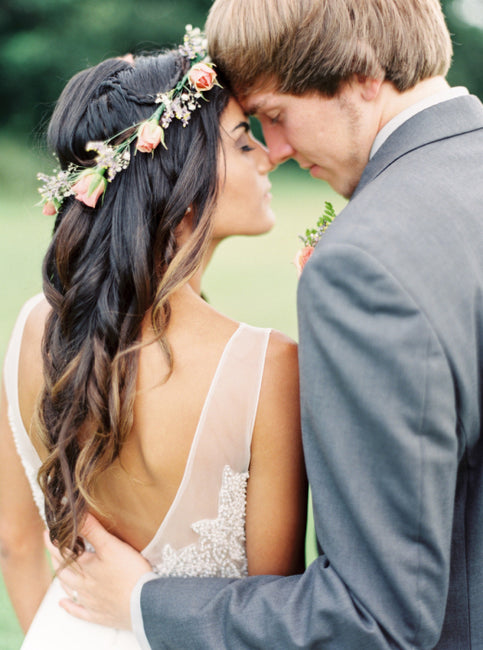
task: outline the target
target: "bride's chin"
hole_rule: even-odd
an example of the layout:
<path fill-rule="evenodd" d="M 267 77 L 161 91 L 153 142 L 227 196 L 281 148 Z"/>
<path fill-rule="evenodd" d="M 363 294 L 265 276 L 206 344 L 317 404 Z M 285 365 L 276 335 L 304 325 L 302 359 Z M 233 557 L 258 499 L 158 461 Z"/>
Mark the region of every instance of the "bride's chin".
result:
<path fill-rule="evenodd" d="M 268 232 L 272 230 L 276 223 L 276 216 L 271 207 L 268 211 L 266 220 L 267 224 L 267 227 L 266 232 Z"/>
<path fill-rule="evenodd" d="M 232 227 L 228 226 L 222 229 L 216 228 L 212 235 L 212 242 L 219 243 L 225 239 L 235 236 L 257 236 L 265 234 L 272 230 L 276 222 L 276 218 L 271 208 L 265 208 L 257 214 L 252 213 L 250 217 L 246 217 L 243 221 L 233 225 Z"/>
<path fill-rule="evenodd" d="M 265 212 L 256 223 L 256 227 L 249 233 L 255 236 L 258 235 L 262 235 L 268 233 L 272 230 L 275 225 L 276 221 L 274 213 L 270 209 L 269 213 Z"/>

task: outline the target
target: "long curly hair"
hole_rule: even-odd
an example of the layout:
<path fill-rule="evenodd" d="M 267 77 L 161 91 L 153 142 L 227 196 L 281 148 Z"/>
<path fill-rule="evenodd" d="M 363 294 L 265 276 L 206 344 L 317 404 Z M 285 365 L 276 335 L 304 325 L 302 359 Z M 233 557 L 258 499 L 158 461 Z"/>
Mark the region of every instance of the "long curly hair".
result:
<path fill-rule="evenodd" d="M 218 156 L 220 149 L 220 117 L 229 100 L 229 91 L 214 86 L 201 108 L 194 111 L 186 128 L 176 119 L 166 131 L 166 149 L 160 146 L 151 155 L 132 152 L 130 165 L 110 182 L 102 202 L 94 210 L 71 197 L 65 201 L 57 217 L 52 239 L 43 263 L 43 291 L 52 309 L 46 324 L 42 346 L 44 384 L 36 413 L 36 425 L 48 454 L 39 471 L 39 479 L 45 498 L 45 512 L 51 539 L 57 543 L 63 555 L 75 558 L 85 550 L 77 531 L 89 507 L 96 507 L 95 491 L 96 479 L 116 460 L 132 426 L 142 322 L 150 308 L 152 325 L 172 368 L 172 360 L 165 332 L 170 316 L 169 296 L 199 269 L 208 242 L 212 211 L 218 188 Z M 188 61 L 175 51 L 136 58 L 134 65 L 120 59 L 110 59 L 77 74 L 65 88 L 58 101 L 49 126 L 48 143 L 65 169 L 70 163 L 92 165 L 92 155 L 84 148 L 89 141 L 106 140 L 153 114 L 155 93 L 173 88 L 186 72 Z M 193 234 L 186 245 L 178 249 L 175 232 L 190 206 L 194 217 Z"/>

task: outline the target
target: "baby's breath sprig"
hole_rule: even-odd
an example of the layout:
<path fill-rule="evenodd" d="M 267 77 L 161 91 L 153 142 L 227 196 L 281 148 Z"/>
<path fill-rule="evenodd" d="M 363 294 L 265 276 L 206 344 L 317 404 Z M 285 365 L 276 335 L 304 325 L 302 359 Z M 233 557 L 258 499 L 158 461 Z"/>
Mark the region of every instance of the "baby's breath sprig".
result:
<path fill-rule="evenodd" d="M 66 197 L 72 195 L 72 175 L 75 169 L 74 165 L 70 164 L 65 170 L 54 170 L 52 177 L 42 173 L 37 173 L 37 178 L 44 183 L 39 190 L 44 206 L 53 206 L 50 212 L 46 212 L 44 207 L 44 214 L 55 214 Z"/>

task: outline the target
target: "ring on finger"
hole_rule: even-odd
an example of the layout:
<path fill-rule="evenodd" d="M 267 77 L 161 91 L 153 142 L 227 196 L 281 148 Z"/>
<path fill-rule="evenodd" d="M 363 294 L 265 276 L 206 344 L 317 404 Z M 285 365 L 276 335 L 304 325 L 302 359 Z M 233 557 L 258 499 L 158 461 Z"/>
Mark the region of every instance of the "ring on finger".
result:
<path fill-rule="evenodd" d="M 75 590 L 73 590 L 72 595 L 72 601 L 77 604 L 79 604 L 79 599 L 78 592 Z"/>

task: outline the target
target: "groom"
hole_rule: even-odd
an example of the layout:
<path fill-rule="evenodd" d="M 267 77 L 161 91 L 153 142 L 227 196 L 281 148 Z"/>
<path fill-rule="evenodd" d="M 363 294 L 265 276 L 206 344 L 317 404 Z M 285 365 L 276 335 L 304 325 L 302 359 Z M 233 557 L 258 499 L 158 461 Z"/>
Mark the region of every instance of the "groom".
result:
<path fill-rule="evenodd" d="M 261 576 L 240 580 L 206 579 L 141 579 L 132 593 L 132 622 L 138 638 L 156 648 L 325 648 L 346 650 L 408 648 L 483 649 L 483 480 L 482 400 L 483 360 L 483 105 L 461 88 L 450 89 L 445 80 L 452 49 L 438 0 L 215 0 L 206 26 L 213 59 L 228 78 L 247 112 L 260 118 L 273 164 L 292 158 L 351 200 L 322 238 L 301 276 L 298 296 L 303 434 L 320 555 L 302 575 L 285 578 Z M 129 594 L 145 568 L 143 559 L 95 526 L 87 533 L 99 553 L 84 562 L 85 579 L 63 574 L 88 609 L 70 606 L 81 617 L 122 626 L 129 626 Z M 93 579 L 98 581 L 94 594 L 85 591 Z"/>

